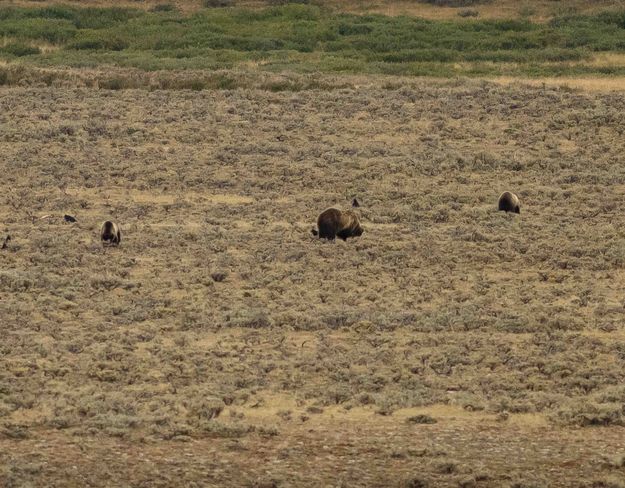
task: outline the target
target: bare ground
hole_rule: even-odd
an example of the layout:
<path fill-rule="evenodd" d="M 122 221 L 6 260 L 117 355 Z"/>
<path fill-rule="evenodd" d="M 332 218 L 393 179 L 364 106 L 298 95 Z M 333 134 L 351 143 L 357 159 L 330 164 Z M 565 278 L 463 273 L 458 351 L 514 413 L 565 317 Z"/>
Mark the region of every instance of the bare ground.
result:
<path fill-rule="evenodd" d="M 419 480 L 440 486 L 622 486 L 625 411 L 623 302 L 625 255 L 622 207 L 625 193 L 622 145 L 624 100 L 621 92 L 587 93 L 564 87 L 509 85 L 472 81 L 435 82 L 382 79 L 342 88 L 275 93 L 253 89 L 226 91 L 112 91 L 83 88 L 3 88 L 0 92 L 0 136 L 4 231 L 13 238 L 0 254 L 1 333 L 0 354 L 0 484 L 12 486 L 150 485 L 361 486 L 418 485 Z M 346 206 L 354 195 L 362 201 L 364 236 L 347 242 L 325 243 L 309 234 L 318 212 L 331 205 Z M 103 250 L 96 238 L 100 221 L 112 217 L 123 226 L 122 246 Z M 519 194 L 523 206 L 520 217 L 496 212 L 496 198 L 506 188 Z M 75 215 L 78 224 L 64 223 L 63 213 Z"/>
<path fill-rule="evenodd" d="M 77 438 L 57 433 L 41 432 L 35 440 L 1 441 L 4 486 L 24 486 L 30 483 L 41 486 L 327 486 L 367 487 L 372 486 L 474 486 L 487 487 L 520 486 L 620 486 L 623 470 L 620 461 L 625 452 L 623 442 L 624 428 L 597 428 L 572 431 L 532 425 L 504 424 L 477 414 L 442 414 L 439 424 L 410 426 L 404 423 L 404 417 L 373 417 L 364 412 L 359 415 L 334 410 L 305 422 L 289 422 L 276 436 L 248 435 L 240 439 L 209 438 L 195 439 L 185 442 L 165 441 L 141 443 L 109 438 Z M 269 415 L 265 422 L 276 422 Z"/>

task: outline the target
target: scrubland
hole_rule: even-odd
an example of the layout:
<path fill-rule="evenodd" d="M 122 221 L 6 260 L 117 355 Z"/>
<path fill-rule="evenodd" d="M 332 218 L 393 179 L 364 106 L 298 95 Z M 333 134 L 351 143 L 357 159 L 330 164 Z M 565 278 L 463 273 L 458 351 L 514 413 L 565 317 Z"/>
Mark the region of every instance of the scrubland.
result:
<path fill-rule="evenodd" d="M 168 486 L 623 487 L 625 476 L 625 229 L 625 167 L 623 160 L 622 11 L 612 2 L 526 2 L 507 18 L 511 1 L 467 2 L 455 9 L 446 2 L 329 2 L 265 7 L 265 2 L 234 2 L 232 7 L 214 8 L 207 2 L 124 2 L 120 8 L 99 0 L 85 8 L 16 1 L 0 8 L 0 246 L 0 343 L 0 486 Z M 346 208 L 356 196 L 365 234 L 345 242 L 325 242 L 311 236 L 317 215 L 330 205 Z M 121 246 L 102 247 L 99 226 L 109 218 L 122 225 Z M 506 189 L 521 197 L 521 215 L 497 212 L 497 197 Z M 432 74 L 436 79 L 391 75 Z M 479 14 L 457 15 L 469 7 Z"/>
<path fill-rule="evenodd" d="M 351 77 L 335 88 L 274 92 L 261 89 L 215 90 L 96 90 L 84 88 L 4 88 L 1 94 L 3 230 L 13 238 L 0 254 L 3 331 L 0 375 L 3 483 L 18 486 L 25 480 L 42 485 L 65 479 L 95 484 L 104 474 L 166 484 L 178 478 L 167 466 L 174 462 L 187 482 L 230 483 L 324 484 L 340 475 L 347 486 L 427 482 L 451 486 L 464 481 L 484 486 L 532 482 L 569 486 L 576 480 L 606 483 L 622 474 L 624 403 L 623 273 L 625 249 L 621 207 L 625 196 L 625 173 L 621 152 L 623 96 L 465 80 L 442 82 Z M 318 212 L 331 205 L 347 206 L 353 196 L 360 198 L 365 232 L 361 238 L 333 243 L 316 240 L 310 232 Z M 123 225 L 121 247 L 103 248 L 98 241 L 99 223 L 109 217 Z M 496 212 L 496 199 L 503 189 L 515 190 L 523 202 L 520 216 Z M 63 222 L 65 212 L 78 218 L 76 225 Z"/>

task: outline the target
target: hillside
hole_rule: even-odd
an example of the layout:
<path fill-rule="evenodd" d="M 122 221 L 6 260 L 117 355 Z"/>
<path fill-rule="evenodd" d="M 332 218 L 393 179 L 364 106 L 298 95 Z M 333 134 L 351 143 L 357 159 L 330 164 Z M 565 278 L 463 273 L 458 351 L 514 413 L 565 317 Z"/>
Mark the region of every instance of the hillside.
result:
<path fill-rule="evenodd" d="M 0 59 L 6 65 L 57 69 L 134 68 L 144 71 L 234 70 L 243 72 L 365 74 L 443 77 L 622 77 L 625 72 L 623 31 L 625 10 L 577 9 L 558 11 L 548 22 L 532 19 L 528 11 L 510 18 L 458 17 L 464 10 L 435 7 L 442 10 L 456 12 L 453 18 L 430 18 L 373 14 L 337 13 L 336 7 L 292 4 L 262 8 L 243 7 L 221 8 L 202 8 L 188 12 L 167 3 L 147 10 L 120 7 L 90 8 L 71 6 L 42 6 L 38 3 L 36 7 L 0 7 Z M 0 81 L 11 79 L 0 71 Z"/>
<path fill-rule="evenodd" d="M 0 385 L 0 487 L 294 487 L 501 488 L 560 487 L 623 488 L 625 476 L 625 216 L 624 117 L 625 7 L 618 2 L 492 2 L 450 7 L 420 2 L 319 2 L 285 5 L 238 1 L 226 8 L 207 7 L 205 2 L 116 2 L 95 0 L 57 4 L 40 1 L 3 2 L 0 8 Z M 331 206 L 347 209 L 355 196 L 364 232 L 359 238 L 327 243 L 310 233 L 320 212 Z M 121 225 L 121 246 L 102 246 L 98 230 L 107 218 Z M 498 212 L 496 199 L 506 189 L 520 196 L 521 214 Z"/>

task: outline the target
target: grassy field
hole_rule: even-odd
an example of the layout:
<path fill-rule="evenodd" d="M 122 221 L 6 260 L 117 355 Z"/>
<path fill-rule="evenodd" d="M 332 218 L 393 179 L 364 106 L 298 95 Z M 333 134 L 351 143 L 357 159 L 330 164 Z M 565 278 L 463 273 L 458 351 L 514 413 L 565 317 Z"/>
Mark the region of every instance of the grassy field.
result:
<path fill-rule="evenodd" d="M 545 22 L 533 21 L 529 14 L 503 19 L 471 17 L 433 20 L 419 17 L 339 12 L 330 6 L 292 4 L 259 9 L 250 7 L 204 8 L 190 13 L 168 4 L 146 10 L 115 7 L 83 8 L 74 6 L 0 7 L 0 58 L 8 62 L 39 66 L 90 68 L 109 65 L 138 68 L 142 70 L 239 69 L 270 71 L 382 74 L 448 77 L 459 76 L 548 76 L 625 75 L 623 28 L 625 24 L 625 9 L 559 14 Z M 597 62 L 597 58 L 605 60 L 608 53 L 612 62 Z"/>
<path fill-rule="evenodd" d="M 178 486 L 510 487 L 625 487 L 625 220 L 624 114 L 625 12 L 619 2 L 474 1 L 410 2 L 319 1 L 301 6 L 239 0 L 227 8 L 206 8 L 206 2 L 70 2 L 64 6 L 19 0 L 0 5 L 0 304 L 0 487 Z M 330 243 L 311 236 L 318 213 L 330 206 L 346 208 L 356 196 L 365 233 L 359 238 Z M 99 241 L 99 225 L 109 218 L 122 225 L 122 246 L 104 248 Z M 506 189 L 520 195 L 521 215 L 498 213 L 497 198 Z"/>
<path fill-rule="evenodd" d="M 623 96 L 471 81 L 443 82 L 350 78 L 351 87 L 278 93 L 260 89 L 193 91 L 97 90 L 81 88 L 5 88 L 0 92 L 3 183 L 2 230 L 13 237 L 1 254 L 2 340 L 0 352 L 0 478 L 5 486 L 100 483 L 104 476 L 134 484 L 186 482 L 258 486 L 326 485 L 339 477 L 346 486 L 409 485 L 420 480 L 450 486 L 571 486 L 575 480 L 607 487 L 623 473 L 625 335 L 622 326 L 625 243 L 621 205 L 625 199 L 625 168 L 621 163 Z M 309 234 L 318 212 L 331 205 L 347 206 L 354 195 L 361 200 L 364 236 L 347 242 L 326 243 Z M 110 216 L 122 224 L 121 247 L 103 249 L 98 241 L 98 224 Z M 518 192 L 523 206 L 520 217 L 496 212 L 496 199 L 504 188 Z M 63 223 L 64 212 L 76 216 L 77 224 Z"/>
<path fill-rule="evenodd" d="M 482 18 L 493 19 L 525 17 L 539 22 L 545 22 L 556 16 L 576 14 L 590 14 L 623 8 L 622 0 L 569 0 L 565 2 L 557 0 L 380 0 L 376 1 L 366 0 L 296 0 L 292 3 L 310 4 L 346 13 L 367 14 L 378 14 L 394 16 L 404 15 L 437 20 L 476 16 Z M 146 11 L 175 9 L 185 13 L 194 13 L 208 7 L 219 5 L 256 9 L 287 4 L 285 0 L 101 0 L 63 0 L 62 4 L 80 7 L 118 7 L 138 9 Z M 54 0 L 5 0 L 4 5 L 16 7 L 28 7 L 59 4 Z M 470 11 L 471 15 L 466 15 L 465 11 Z"/>

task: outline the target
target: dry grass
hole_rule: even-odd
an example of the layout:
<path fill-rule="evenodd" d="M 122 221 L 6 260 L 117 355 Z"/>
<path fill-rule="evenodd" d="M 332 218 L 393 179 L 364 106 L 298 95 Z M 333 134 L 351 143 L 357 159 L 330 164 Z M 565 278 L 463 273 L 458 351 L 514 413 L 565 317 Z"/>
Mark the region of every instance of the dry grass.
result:
<path fill-rule="evenodd" d="M 29 483 L 35 486 L 102 486 L 105 479 L 108 485 L 169 487 L 174 486 L 326 486 L 332 482 L 352 487 L 381 486 L 424 486 L 409 483 L 420 478 L 431 486 L 451 487 L 466 486 L 490 487 L 533 486 L 620 486 L 597 484 L 602 480 L 618 480 L 622 472 L 622 440 L 611 432 L 605 433 L 603 429 L 585 429 L 584 435 L 541 427 L 516 427 L 501 423 L 478 420 L 476 429 L 468 429 L 466 424 L 444 425 L 440 423 L 429 425 L 400 424 L 392 417 L 379 417 L 363 425 L 364 418 L 347 415 L 328 416 L 310 415 L 310 419 L 285 421 L 272 414 L 267 420 L 279 426 L 279 435 L 253 433 L 238 439 L 210 438 L 181 442 L 137 443 L 122 439 L 85 437 L 69 441 L 60 433 L 49 433 L 19 441 L 20 450 L 14 450 L 17 441 L 0 440 L 0 459 L 6 459 L 3 476 L 7 486 L 22 486 Z"/>
<path fill-rule="evenodd" d="M 504 85 L 516 84 L 517 85 L 526 85 L 538 87 L 544 86 L 557 89 L 559 88 L 564 89 L 581 90 L 585 92 L 612 92 L 625 90 L 625 78 L 619 77 L 557 77 L 535 78 L 503 77 L 498 77 L 490 80 Z"/>
<path fill-rule="evenodd" d="M 564 2 L 549 0 L 491 0 L 468 8 L 477 12 L 480 19 L 501 19 L 525 17 L 538 22 L 544 22 L 557 15 L 573 13 L 586 14 L 623 7 L 623 0 L 568 0 Z M 332 7 L 339 11 L 360 14 L 375 13 L 394 16 L 405 15 L 421 17 L 436 20 L 459 19 L 459 13 L 467 8 L 438 6 L 416 0 L 382 0 L 378 1 L 362 0 L 311 0 L 310 3 Z M 204 0 L 65 0 L 61 2 L 54 0 L 5 0 L 4 4 L 19 6 L 37 6 L 60 3 L 70 5 L 100 7 L 117 6 L 150 10 L 159 5 L 168 4 L 185 13 L 192 13 L 204 8 Z M 231 5 L 259 8 L 278 3 L 274 0 L 233 0 Z"/>
<path fill-rule="evenodd" d="M 322 80 L 324 89 L 274 92 L 251 87 L 232 90 L 96 90 L 84 87 L 0 88 L 0 140 L 3 200 L 0 232 L 12 235 L 8 249 L 1 250 L 0 439 L 0 485 L 73 486 L 104 484 L 153 485 L 319 486 L 339 481 L 349 487 L 412 483 L 419 477 L 434 486 L 540 484 L 559 486 L 613 479 L 621 468 L 602 457 L 623 455 L 625 388 L 622 284 L 625 277 L 625 236 L 620 208 L 625 200 L 625 170 L 621 164 L 624 100 L 620 94 L 472 81 L 430 81 L 358 77 Z M 347 242 L 326 243 L 309 235 L 318 212 L 333 204 L 346 206 L 354 195 L 360 199 L 365 235 Z M 104 250 L 98 242 L 99 223 L 110 217 L 122 224 L 122 246 Z M 497 213 L 496 198 L 506 188 L 522 198 L 521 216 Z M 436 424 L 414 424 L 408 417 L 430 416 Z M 76 225 L 63 222 L 65 212 L 78 218 Z"/>
<path fill-rule="evenodd" d="M 602 0 L 598 1 L 580 0 L 570 0 L 566 2 L 555 2 L 551 0 L 497 0 L 487 1 L 468 7 L 442 7 L 423 2 L 408 0 L 403 1 L 391 0 L 384 0 L 377 2 L 354 0 L 343 2 L 329 0 L 323 3 L 335 6 L 342 10 L 355 13 L 377 13 L 394 16 L 403 15 L 416 16 L 436 20 L 459 19 L 459 13 L 465 10 L 476 11 L 479 18 L 490 19 L 501 19 L 516 18 L 520 16 L 539 22 L 544 22 L 556 15 L 560 15 L 564 13 L 590 13 L 624 6 L 621 0 Z"/>

